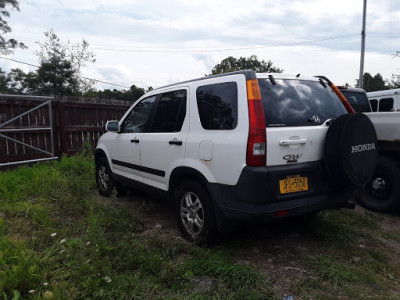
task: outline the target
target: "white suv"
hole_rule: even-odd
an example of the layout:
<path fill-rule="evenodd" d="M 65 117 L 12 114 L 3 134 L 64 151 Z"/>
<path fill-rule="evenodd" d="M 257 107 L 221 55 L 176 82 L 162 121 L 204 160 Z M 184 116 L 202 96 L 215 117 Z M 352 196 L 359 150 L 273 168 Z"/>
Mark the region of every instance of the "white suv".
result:
<path fill-rule="evenodd" d="M 280 217 L 309 214 L 326 208 L 341 207 L 373 176 L 377 152 L 375 130 L 369 119 L 362 114 L 354 114 L 345 99 L 339 99 L 335 86 L 325 78 L 271 74 L 257 74 L 252 71 L 240 71 L 183 82 L 153 90 L 143 96 L 131 106 L 119 122 L 111 121 L 106 124 L 107 133 L 100 138 L 95 153 L 96 179 L 100 195 L 110 196 L 115 186 L 118 193 L 123 193 L 125 187 L 144 188 L 164 192 L 175 200 L 179 228 L 186 239 L 199 243 L 213 243 L 220 234 L 232 230 L 237 220 L 266 221 Z"/>

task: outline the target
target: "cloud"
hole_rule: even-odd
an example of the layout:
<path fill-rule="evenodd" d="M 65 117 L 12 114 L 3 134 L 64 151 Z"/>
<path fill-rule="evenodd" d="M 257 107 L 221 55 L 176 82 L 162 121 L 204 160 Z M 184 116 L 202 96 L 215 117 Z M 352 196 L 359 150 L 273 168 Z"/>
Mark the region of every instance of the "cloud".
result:
<path fill-rule="evenodd" d="M 172 0 L 167 2 L 163 0 L 140 1 L 136 0 L 26 0 L 20 3 L 20 12 L 12 12 L 9 22 L 14 31 L 9 35 L 28 44 L 29 49 L 16 51 L 13 58 L 30 63 L 38 63 L 34 51 L 38 49 L 35 41 L 44 40 L 43 31 L 53 28 L 63 41 L 79 42 L 84 38 L 96 54 L 97 62 L 84 70 L 86 76 L 125 86 L 135 84 L 141 87 L 158 86 L 202 76 L 211 72 L 212 67 L 226 57 L 231 55 L 236 57 L 257 54 L 260 59 L 270 59 L 286 72 L 329 75 L 336 82 L 353 84 L 358 76 L 362 9 L 362 0 L 338 0 L 334 2 L 323 0 L 254 0 L 250 2 L 235 0 Z M 400 66 L 400 59 L 393 60 L 390 55 L 400 48 L 399 32 L 400 2 L 392 0 L 383 0 L 368 2 L 367 31 L 367 47 L 365 72 L 380 72 L 386 79 Z M 11 65 L 0 61 L 2 68 L 7 68 Z M 98 88 L 106 87 L 99 84 Z"/>

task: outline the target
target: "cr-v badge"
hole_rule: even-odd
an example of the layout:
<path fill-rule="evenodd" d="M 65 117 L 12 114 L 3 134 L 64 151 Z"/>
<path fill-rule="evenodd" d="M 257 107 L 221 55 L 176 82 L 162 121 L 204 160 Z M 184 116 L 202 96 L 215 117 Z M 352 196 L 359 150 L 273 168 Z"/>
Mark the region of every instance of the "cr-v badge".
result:
<path fill-rule="evenodd" d="M 300 159 L 302 155 L 303 154 L 289 154 L 284 156 L 283 155 L 283 159 L 287 161 L 287 163 L 294 163 L 298 162 L 298 159 Z"/>

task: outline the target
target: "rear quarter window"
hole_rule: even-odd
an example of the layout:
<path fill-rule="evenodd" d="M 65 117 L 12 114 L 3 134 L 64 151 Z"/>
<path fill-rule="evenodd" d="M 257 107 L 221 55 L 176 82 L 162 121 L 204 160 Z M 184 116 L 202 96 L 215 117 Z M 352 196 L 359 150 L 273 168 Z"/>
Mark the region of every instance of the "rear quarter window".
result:
<path fill-rule="evenodd" d="M 276 79 L 276 84 L 272 84 L 269 79 L 258 79 L 264 108 L 266 127 L 273 127 L 296 126 L 317 126 L 329 119 L 334 118 L 347 113 L 346 109 L 339 99 L 329 86 L 323 85 L 318 81 L 292 80 L 284 80 Z"/>
<path fill-rule="evenodd" d="M 238 111 L 238 101 L 237 82 L 227 82 L 225 83 L 211 84 L 198 87 L 196 91 L 197 104 L 202 127 L 207 130 L 231 130 L 237 127 Z"/>

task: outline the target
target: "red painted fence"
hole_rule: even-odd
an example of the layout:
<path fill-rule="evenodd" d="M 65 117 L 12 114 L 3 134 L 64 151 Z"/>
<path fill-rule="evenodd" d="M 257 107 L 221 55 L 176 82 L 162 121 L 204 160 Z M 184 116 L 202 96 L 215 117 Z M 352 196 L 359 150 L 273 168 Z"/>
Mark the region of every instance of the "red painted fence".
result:
<path fill-rule="evenodd" d="M 91 143 L 94 148 L 99 138 L 105 131 L 105 125 L 108 120 L 119 120 L 132 102 L 110 100 L 56 97 L 56 99 L 47 97 L 6 95 L 0 95 L 0 130 L 4 130 L 0 133 L 0 164 L 18 161 L 46 158 L 50 156 L 5 138 L 1 136 L 1 134 L 51 153 L 51 146 L 50 131 L 41 128 L 49 128 L 51 124 L 49 117 L 49 106 L 46 105 L 4 126 L 1 125 L 15 117 L 47 101 L 51 100 L 52 124 L 55 156 L 61 157 L 62 154 L 71 155 L 80 151 L 84 142 L 86 141 Z"/>

